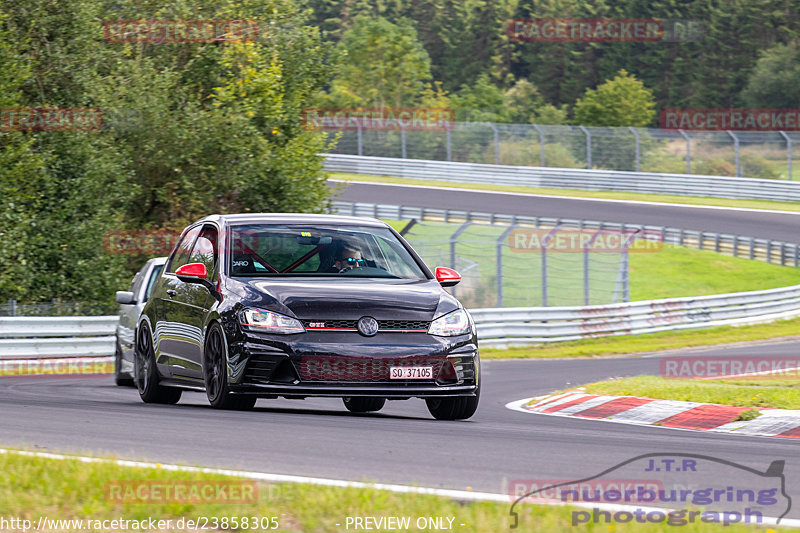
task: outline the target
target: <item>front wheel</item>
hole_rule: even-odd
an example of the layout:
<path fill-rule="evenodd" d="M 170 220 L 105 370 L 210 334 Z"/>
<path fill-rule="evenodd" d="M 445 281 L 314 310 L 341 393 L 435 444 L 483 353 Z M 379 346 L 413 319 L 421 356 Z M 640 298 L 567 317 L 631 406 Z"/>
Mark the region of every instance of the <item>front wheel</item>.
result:
<path fill-rule="evenodd" d="M 236 395 L 231 392 L 228 384 L 227 373 L 227 360 L 224 337 L 220 326 L 216 322 L 209 327 L 204 353 L 203 372 L 207 397 L 211 406 L 216 409 L 233 410 L 248 410 L 254 407 L 257 397 L 250 395 Z"/>
<path fill-rule="evenodd" d="M 180 400 L 182 392 L 180 389 L 165 387 L 159 384 L 159 379 L 151 336 L 147 326 L 142 324 L 136 337 L 136 342 L 134 372 L 134 380 L 141 398 L 145 403 L 174 404 Z"/>
<path fill-rule="evenodd" d="M 343 402 L 345 406 L 350 412 L 357 413 L 362 413 L 379 411 L 384 406 L 386 401 L 385 398 L 357 397 L 344 397 Z"/>
<path fill-rule="evenodd" d="M 474 415 L 477 409 L 479 401 L 480 389 L 478 389 L 475 396 L 467 397 L 433 398 L 426 399 L 426 403 L 429 411 L 437 420 L 458 420 L 467 419 Z"/>

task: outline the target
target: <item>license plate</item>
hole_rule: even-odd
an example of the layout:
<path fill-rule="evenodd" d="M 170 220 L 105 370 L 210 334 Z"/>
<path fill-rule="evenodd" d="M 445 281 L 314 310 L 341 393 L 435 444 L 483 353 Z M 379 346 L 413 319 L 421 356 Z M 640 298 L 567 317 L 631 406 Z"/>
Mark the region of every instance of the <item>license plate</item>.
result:
<path fill-rule="evenodd" d="M 433 379 L 433 366 L 416 366 L 400 367 L 394 366 L 390 368 L 390 379 Z"/>

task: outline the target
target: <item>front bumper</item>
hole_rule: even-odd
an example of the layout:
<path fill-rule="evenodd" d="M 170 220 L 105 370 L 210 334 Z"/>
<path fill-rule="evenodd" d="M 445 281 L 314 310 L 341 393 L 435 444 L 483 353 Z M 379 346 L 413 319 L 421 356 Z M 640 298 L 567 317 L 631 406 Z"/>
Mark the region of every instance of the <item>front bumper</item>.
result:
<path fill-rule="evenodd" d="M 476 339 L 471 335 L 447 338 L 431 336 L 424 333 L 389 333 L 370 338 L 341 333 L 299 334 L 293 339 L 271 335 L 249 335 L 241 342 L 234 342 L 229 345 L 229 386 L 234 393 L 292 397 L 321 396 L 325 397 L 368 396 L 401 399 L 413 397 L 430 398 L 453 396 L 475 396 L 480 378 L 480 365 Z M 389 379 L 389 369 L 394 366 L 432 366 L 434 378 L 423 380 L 401 380 Z"/>

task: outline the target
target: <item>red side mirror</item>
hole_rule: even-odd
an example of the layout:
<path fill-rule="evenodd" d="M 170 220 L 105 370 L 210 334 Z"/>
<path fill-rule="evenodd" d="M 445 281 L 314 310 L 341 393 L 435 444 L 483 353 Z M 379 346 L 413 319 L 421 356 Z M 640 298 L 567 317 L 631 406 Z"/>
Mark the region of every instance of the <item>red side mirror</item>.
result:
<path fill-rule="evenodd" d="M 189 263 L 178 268 L 175 273 L 179 279 L 189 278 L 183 281 L 193 281 L 199 279 L 205 279 L 207 276 L 207 270 L 205 264 L 201 263 Z"/>
<path fill-rule="evenodd" d="M 453 269 L 445 267 L 437 267 L 435 270 L 435 276 L 438 282 L 444 287 L 449 287 L 453 286 L 457 284 L 461 281 L 461 277 L 459 273 Z"/>

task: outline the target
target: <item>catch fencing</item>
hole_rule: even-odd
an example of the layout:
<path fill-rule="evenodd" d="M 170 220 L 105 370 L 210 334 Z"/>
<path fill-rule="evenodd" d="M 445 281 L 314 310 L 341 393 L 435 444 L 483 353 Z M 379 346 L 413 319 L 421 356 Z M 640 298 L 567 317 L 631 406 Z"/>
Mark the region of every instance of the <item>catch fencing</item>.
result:
<path fill-rule="evenodd" d="M 695 297 L 663 299 L 590 307 L 508 308 L 473 309 L 471 313 L 476 323 L 480 342 L 485 346 L 503 347 L 614 336 L 712 327 L 717 326 L 754 324 L 800 316 L 800 285 L 790 287 L 766 290 Z"/>
<path fill-rule="evenodd" d="M 696 175 L 559 168 L 550 168 L 453 162 L 326 154 L 325 170 L 337 172 L 376 175 L 460 183 L 487 184 L 498 186 L 521 186 L 541 188 L 571 189 L 626 192 L 739 199 L 755 199 L 790 202 L 800 201 L 800 183 L 781 180 L 725 177 L 705 175 Z"/>
<path fill-rule="evenodd" d="M 696 131 L 649 128 L 511 124 L 484 122 L 453 122 L 443 131 L 406 131 L 401 123 L 393 132 L 364 129 L 359 121 L 354 121 L 356 128 L 330 133 L 340 135 L 333 154 L 523 166 L 574 168 L 718 175 L 792 180 L 795 146 L 800 139 L 800 131 Z"/>

